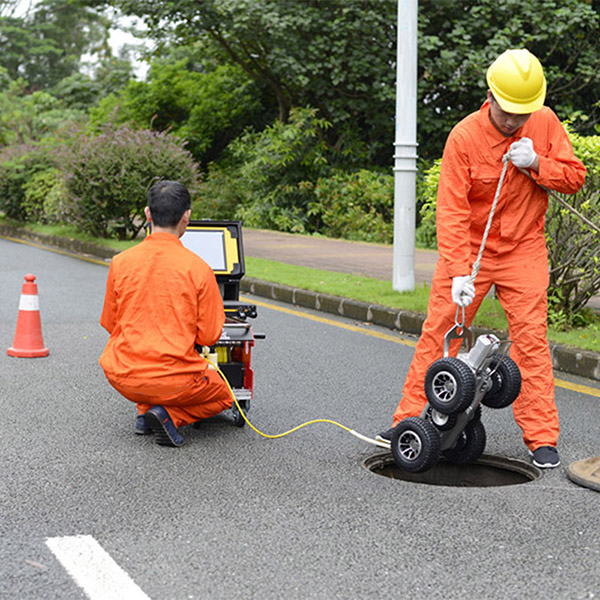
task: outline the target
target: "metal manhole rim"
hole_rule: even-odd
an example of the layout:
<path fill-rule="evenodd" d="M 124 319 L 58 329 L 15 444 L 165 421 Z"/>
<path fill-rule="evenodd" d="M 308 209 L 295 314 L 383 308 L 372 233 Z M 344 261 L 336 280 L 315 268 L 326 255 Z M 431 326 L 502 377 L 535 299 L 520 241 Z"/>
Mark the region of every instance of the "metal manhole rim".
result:
<path fill-rule="evenodd" d="M 493 468 L 519 474 L 528 480 L 522 483 L 529 483 L 538 479 L 542 476 L 542 470 L 532 464 L 519 459 L 511 458 L 488 454 L 484 454 L 471 466 L 476 465 Z M 391 452 L 383 452 L 370 456 L 363 461 L 363 466 L 373 473 L 376 473 L 375 469 L 395 465 Z M 438 464 L 453 464 L 441 458 Z"/>

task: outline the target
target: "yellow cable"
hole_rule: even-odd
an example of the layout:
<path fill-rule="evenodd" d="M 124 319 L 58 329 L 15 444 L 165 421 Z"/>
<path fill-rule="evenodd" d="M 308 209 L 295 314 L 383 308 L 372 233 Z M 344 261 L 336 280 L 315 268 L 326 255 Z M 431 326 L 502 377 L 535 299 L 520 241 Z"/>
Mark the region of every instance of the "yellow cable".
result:
<path fill-rule="evenodd" d="M 205 356 L 202 357 L 219 373 L 225 382 L 230 392 L 234 402 L 243 418 L 251 429 L 264 438 L 273 439 L 281 438 L 309 425 L 319 423 L 328 423 L 336 426 L 346 431 L 362 440 L 384 448 L 389 448 L 389 444 L 384 443 L 367 437 L 335 421 L 327 419 L 315 419 L 301 424 L 289 430 L 279 434 L 266 434 L 257 429 L 248 419 L 240 406 L 230 385 L 227 379 L 218 366 Z"/>

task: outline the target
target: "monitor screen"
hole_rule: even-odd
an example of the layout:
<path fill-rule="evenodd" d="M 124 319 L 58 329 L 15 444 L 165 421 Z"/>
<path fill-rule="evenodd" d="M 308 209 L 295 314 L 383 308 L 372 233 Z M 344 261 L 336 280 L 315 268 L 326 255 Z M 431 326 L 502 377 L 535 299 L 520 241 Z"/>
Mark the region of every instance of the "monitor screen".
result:
<path fill-rule="evenodd" d="M 188 229 L 181 238 L 183 245 L 206 261 L 213 271 L 226 271 L 227 267 L 225 247 L 224 231 L 213 231 L 197 229 Z"/>

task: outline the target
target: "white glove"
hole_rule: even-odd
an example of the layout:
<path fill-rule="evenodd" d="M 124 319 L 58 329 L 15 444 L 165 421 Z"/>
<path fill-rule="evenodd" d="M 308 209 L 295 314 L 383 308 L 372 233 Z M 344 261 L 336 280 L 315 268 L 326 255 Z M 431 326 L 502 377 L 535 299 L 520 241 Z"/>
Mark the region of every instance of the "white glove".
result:
<path fill-rule="evenodd" d="M 470 275 L 462 276 L 453 277 L 452 284 L 452 299 L 454 303 L 461 307 L 466 307 L 472 303 L 475 295 L 475 288 Z"/>
<path fill-rule="evenodd" d="M 533 148 L 533 144 L 532 140 L 526 137 L 524 137 L 510 145 L 510 158 L 512 162 L 516 167 L 525 169 L 531 166 L 535 162 L 537 155 Z"/>

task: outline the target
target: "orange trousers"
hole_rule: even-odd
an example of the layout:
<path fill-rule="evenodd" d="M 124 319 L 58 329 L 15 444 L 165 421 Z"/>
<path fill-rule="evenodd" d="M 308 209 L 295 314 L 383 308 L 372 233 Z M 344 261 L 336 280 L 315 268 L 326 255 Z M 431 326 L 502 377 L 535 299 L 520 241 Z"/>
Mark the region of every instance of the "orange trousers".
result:
<path fill-rule="evenodd" d="M 534 253 L 517 248 L 508 254 L 497 257 L 483 257 L 480 270 L 475 280 L 475 300 L 465 311 L 465 324 L 470 325 L 484 297 L 495 283 L 498 298 L 507 316 L 511 345 L 510 356 L 518 365 L 522 379 L 521 393 L 513 404 L 514 419 L 522 430 L 524 443 L 532 450 L 545 445 L 556 446 L 559 433 L 559 420 L 554 398 L 553 368 L 547 336 L 547 289 L 549 280 L 547 252 L 545 248 Z M 443 260 L 439 260 L 433 277 L 427 315 L 404 386 L 401 399 L 393 418 L 393 425 L 410 416 L 419 416 L 427 401 L 424 386 L 425 374 L 432 363 L 443 356 L 444 338 L 446 332 L 454 325 L 457 307 L 451 300 L 452 278 L 448 276 Z M 457 355 L 461 341 L 456 339 L 450 346 L 450 354 Z"/>
<path fill-rule="evenodd" d="M 213 416 L 231 407 L 233 400 L 226 383 L 216 370 L 208 369 L 191 377 L 187 376 L 182 380 L 175 377 L 166 383 L 156 384 L 147 381 L 139 384 L 129 381 L 115 380 L 107 376 L 109 383 L 123 396 L 137 405 L 139 415 L 143 414 L 156 405 L 164 406 L 167 410 L 176 427 L 187 425 Z"/>

